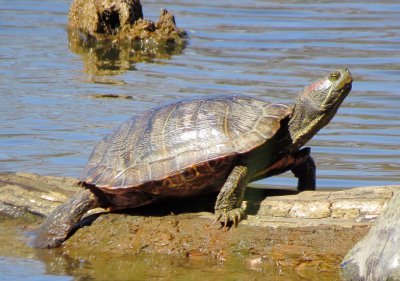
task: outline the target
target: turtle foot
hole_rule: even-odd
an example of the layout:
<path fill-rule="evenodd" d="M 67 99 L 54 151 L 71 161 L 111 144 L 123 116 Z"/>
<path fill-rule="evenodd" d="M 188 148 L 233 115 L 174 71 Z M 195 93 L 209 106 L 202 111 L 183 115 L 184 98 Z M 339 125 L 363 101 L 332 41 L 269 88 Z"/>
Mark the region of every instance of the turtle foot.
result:
<path fill-rule="evenodd" d="M 245 218 L 245 214 L 243 209 L 241 208 L 234 208 L 236 209 L 226 210 L 227 209 L 220 210 L 216 210 L 215 215 L 216 215 L 216 219 L 214 221 L 214 225 L 217 221 L 221 221 L 223 224 L 225 229 L 229 227 L 228 226 L 233 224 L 236 228 L 240 221 L 241 221 Z"/>

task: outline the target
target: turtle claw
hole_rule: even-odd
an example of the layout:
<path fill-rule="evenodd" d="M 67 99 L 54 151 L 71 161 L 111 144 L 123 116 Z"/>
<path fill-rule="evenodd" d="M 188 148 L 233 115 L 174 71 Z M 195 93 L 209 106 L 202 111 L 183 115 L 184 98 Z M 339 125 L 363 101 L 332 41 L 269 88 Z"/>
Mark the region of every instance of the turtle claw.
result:
<path fill-rule="evenodd" d="M 222 215 L 222 213 L 218 213 L 217 215 L 216 213 L 216 217 L 213 223 L 214 224 L 221 219 Z"/>
<path fill-rule="evenodd" d="M 216 218 L 213 223 L 214 225 L 217 221 L 221 221 L 225 230 L 229 229 L 232 224 L 236 227 L 237 227 L 240 221 L 244 219 L 245 216 L 244 211 L 242 208 L 236 208 L 231 210 L 227 210 L 225 209 L 216 211 Z"/>

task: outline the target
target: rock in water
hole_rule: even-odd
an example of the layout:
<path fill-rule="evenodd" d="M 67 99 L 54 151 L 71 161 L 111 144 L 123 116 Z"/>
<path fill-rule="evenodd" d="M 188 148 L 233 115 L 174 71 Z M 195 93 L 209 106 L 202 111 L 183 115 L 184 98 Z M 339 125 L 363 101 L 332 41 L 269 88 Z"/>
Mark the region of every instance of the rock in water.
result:
<path fill-rule="evenodd" d="M 341 265 L 342 269 L 342 277 L 346 280 L 368 280 L 372 281 L 395 280 L 400 280 L 400 213 L 399 209 L 400 203 L 400 192 L 397 192 L 389 202 L 381 215 L 372 227 L 369 233 L 348 252 Z"/>

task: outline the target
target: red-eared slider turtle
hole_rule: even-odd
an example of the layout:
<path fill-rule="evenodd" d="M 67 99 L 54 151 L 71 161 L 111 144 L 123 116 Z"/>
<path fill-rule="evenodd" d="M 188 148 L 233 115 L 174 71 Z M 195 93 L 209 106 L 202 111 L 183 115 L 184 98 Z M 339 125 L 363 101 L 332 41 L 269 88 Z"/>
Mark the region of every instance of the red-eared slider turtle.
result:
<path fill-rule="evenodd" d="M 226 225 L 233 222 L 235 226 L 244 218 L 244 211 L 241 206 L 245 188 L 249 182 L 291 170 L 298 179 L 298 190 L 315 190 L 315 165 L 310 155 L 310 148 L 300 149 L 309 139 L 331 120 L 340 105 L 351 89 L 352 77 L 348 69 L 340 69 L 331 73 L 327 77 L 312 84 L 301 92 L 294 106 L 268 102 L 254 97 L 238 95 L 211 97 L 188 101 L 182 101 L 149 110 L 123 123 L 96 146 L 82 175 L 81 179 L 85 188 L 51 213 L 41 227 L 34 243 L 39 247 L 57 247 L 64 241 L 72 228 L 89 209 L 99 206 L 114 209 L 130 208 L 144 205 L 162 199 L 194 196 L 219 191 L 215 206 L 216 221 L 221 220 Z"/>

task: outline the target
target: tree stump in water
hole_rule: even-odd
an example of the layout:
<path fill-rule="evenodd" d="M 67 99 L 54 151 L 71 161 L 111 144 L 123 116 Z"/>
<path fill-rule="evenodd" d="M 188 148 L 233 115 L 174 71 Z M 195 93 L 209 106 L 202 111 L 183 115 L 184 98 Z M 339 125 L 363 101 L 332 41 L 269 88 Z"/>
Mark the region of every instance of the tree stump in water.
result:
<path fill-rule="evenodd" d="M 84 33 L 94 37 L 112 35 L 116 34 L 125 27 L 128 27 L 134 24 L 138 20 L 143 18 L 142 6 L 139 0 L 76 0 L 72 2 L 69 13 L 68 27 L 71 29 L 77 29 Z"/>
<path fill-rule="evenodd" d="M 151 61 L 155 59 L 168 59 L 172 55 L 181 54 L 186 44 L 186 32 L 177 27 L 174 16 L 165 9 L 161 9 L 159 21 L 155 22 L 143 18 L 142 6 L 139 0 L 74 0 L 70 6 L 68 25 L 68 38 L 71 51 L 81 56 L 84 63 L 84 71 L 91 75 L 117 75 L 133 69 L 135 62 Z"/>
<path fill-rule="evenodd" d="M 69 13 L 68 28 L 71 31 L 78 31 L 81 35 L 98 40 L 124 41 L 137 40 L 143 40 L 159 42 L 166 42 L 179 44 L 184 43 L 182 39 L 186 34 L 183 30 L 178 28 L 176 25 L 174 16 L 165 9 L 161 10 L 160 18 L 158 22 L 153 22 L 143 18 L 142 6 L 139 0 L 74 0 L 71 5 Z"/>

